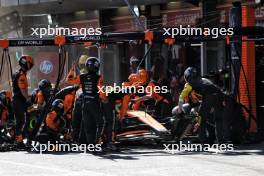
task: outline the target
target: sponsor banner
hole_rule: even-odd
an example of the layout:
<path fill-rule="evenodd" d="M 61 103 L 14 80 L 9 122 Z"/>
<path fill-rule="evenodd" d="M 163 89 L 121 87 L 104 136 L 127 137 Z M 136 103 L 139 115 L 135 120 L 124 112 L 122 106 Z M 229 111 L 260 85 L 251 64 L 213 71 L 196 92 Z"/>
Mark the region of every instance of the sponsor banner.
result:
<path fill-rule="evenodd" d="M 190 8 L 192 9 L 187 9 L 171 11 L 164 11 L 162 15 L 162 22 L 163 26 L 168 27 L 174 27 L 182 25 L 182 26 L 186 26 L 188 25 L 193 26 L 197 24 L 198 20 L 201 16 L 200 9 L 198 8 Z"/>
<path fill-rule="evenodd" d="M 20 46 L 45 46 L 54 45 L 54 40 L 52 39 L 43 39 L 35 40 L 37 39 L 32 40 L 28 39 L 14 40 L 10 39 L 12 40 L 9 40 L 9 46 L 19 47 Z"/>
<path fill-rule="evenodd" d="M 36 74 L 38 80 L 44 79 L 48 79 L 49 80 L 53 83 L 55 83 L 58 75 L 59 63 L 59 58 L 58 53 L 54 52 L 39 52 L 36 56 L 36 60 L 35 58 L 36 63 L 35 66 L 37 67 Z"/>
<path fill-rule="evenodd" d="M 77 29 L 86 28 L 98 28 L 100 26 L 99 21 L 99 19 L 93 19 L 91 20 L 86 20 L 74 21 L 70 23 L 70 27 L 73 28 L 79 28 Z"/>
<path fill-rule="evenodd" d="M 231 5 L 229 6 L 219 8 L 220 12 L 220 23 L 228 23 L 229 21 L 229 12 L 232 7 Z M 264 19 L 264 7 L 259 7 L 261 8 L 256 8 L 255 11 L 255 20 L 258 21 L 263 21 Z"/>
<path fill-rule="evenodd" d="M 189 25 L 192 26 L 196 25 L 197 21 L 197 19 L 201 17 L 200 9 L 198 8 L 192 8 L 188 9 L 181 9 L 177 10 L 167 11 L 162 12 L 162 22 L 164 27 L 175 27 L 180 25 L 185 26 Z M 229 23 L 229 12 L 232 7 L 231 3 L 226 5 L 222 5 L 217 7 L 220 13 L 220 23 Z M 264 7 L 260 7 L 255 9 L 255 17 L 256 21 L 263 21 L 264 19 Z"/>
<path fill-rule="evenodd" d="M 255 19 L 259 21 L 262 20 L 264 20 L 264 7 L 260 7 L 262 8 L 256 8 L 255 11 Z"/>
<path fill-rule="evenodd" d="M 116 17 L 112 18 L 112 22 L 113 28 L 112 30 L 115 32 L 127 32 L 142 31 L 141 28 L 134 17 L 132 16 L 125 16 L 121 17 Z M 144 25 L 144 28 L 146 28 L 146 23 L 147 21 L 145 16 L 140 16 L 139 19 L 142 25 Z"/>

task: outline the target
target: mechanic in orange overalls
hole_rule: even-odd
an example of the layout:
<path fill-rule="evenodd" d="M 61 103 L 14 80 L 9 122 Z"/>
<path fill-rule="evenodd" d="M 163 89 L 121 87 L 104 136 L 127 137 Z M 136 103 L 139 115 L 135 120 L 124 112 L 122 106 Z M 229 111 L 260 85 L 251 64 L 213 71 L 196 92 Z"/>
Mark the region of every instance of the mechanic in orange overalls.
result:
<path fill-rule="evenodd" d="M 119 119 L 120 121 L 124 119 L 124 118 L 127 113 L 128 107 L 129 109 L 129 105 L 131 98 L 132 94 L 125 94 L 122 98 L 121 102 L 121 106 L 119 114 Z M 124 82 L 122 85 L 123 87 L 128 88 L 134 86 L 136 87 L 139 82 L 139 78 L 138 74 L 134 73 L 132 73 L 128 78 L 129 82 Z"/>
<path fill-rule="evenodd" d="M 52 104 L 51 112 L 48 113 L 45 119 L 46 124 L 47 128 L 47 133 L 48 133 L 50 138 L 48 139 L 53 142 L 59 140 L 61 135 L 64 135 L 64 137 L 68 136 L 66 132 L 65 130 L 64 132 L 65 120 L 63 114 L 64 111 L 63 100 L 59 99 L 55 99 Z"/>
<path fill-rule="evenodd" d="M 164 85 L 160 85 L 157 81 L 151 80 L 146 87 L 145 92 L 146 90 L 146 95 L 134 99 L 133 101 L 140 102 L 138 101 L 143 101 L 147 100 L 152 99 L 155 101 L 155 115 L 160 117 L 169 116 L 171 115 L 172 104 L 172 99 L 168 89 L 165 89 Z M 148 77 L 147 73 L 144 69 L 140 69 L 142 70 L 139 70 L 139 75 L 141 84 L 143 84 L 147 82 Z"/>
<path fill-rule="evenodd" d="M 72 120 L 72 112 L 75 99 L 76 92 L 79 88 L 79 86 L 69 86 L 67 87 L 66 87 L 60 90 L 55 96 L 56 99 L 60 99 L 63 100 L 64 109 L 64 113 L 63 114 L 67 120 Z"/>
<path fill-rule="evenodd" d="M 23 139 L 26 135 L 27 123 L 27 109 L 29 105 L 30 99 L 29 95 L 28 94 L 28 86 L 27 73 L 34 65 L 34 63 L 32 57 L 27 55 L 23 55 L 25 56 L 20 57 L 19 62 L 20 69 L 16 71 L 16 72 L 13 76 L 12 84 L 13 86 L 13 102 L 14 114 L 16 121 L 16 143 L 20 145 L 20 143 L 22 148 L 23 146 Z"/>
<path fill-rule="evenodd" d="M 33 91 L 31 97 L 32 100 L 30 101 L 34 104 L 37 104 L 38 107 L 36 107 L 40 110 L 44 108 L 49 99 L 51 95 L 52 90 L 52 86 L 50 81 L 46 79 L 41 80 L 38 84 L 38 88 Z"/>

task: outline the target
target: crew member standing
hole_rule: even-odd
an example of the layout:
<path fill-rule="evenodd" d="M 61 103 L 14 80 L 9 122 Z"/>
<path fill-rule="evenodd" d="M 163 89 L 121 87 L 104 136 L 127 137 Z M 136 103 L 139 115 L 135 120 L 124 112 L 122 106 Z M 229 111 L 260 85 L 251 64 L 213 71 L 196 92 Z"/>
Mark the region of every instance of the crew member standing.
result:
<path fill-rule="evenodd" d="M 67 77 L 67 83 L 72 84 L 81 84 L 82 89 L 83 93 L 83 106 L 82 113 L 83 111 L 82 120 L 82 126 L 84 129 L 85 136 L 86 138 L 86 142 L 89 144 L 101 144 L 102 142 L 102 136 L 104 131 L 105 121 L 102 115 L 100 104 L 99 91 L 98 86 L 100 82 L 100 76 L 98 73 L 100 65 L 100 63 L 98 59 L 94 57 L 89 57 L 91 58 L 88 58 L 85 65 L 87 69 L 87 73 L 81 74 L 77 76 L 74 75 L 74 70 L 71 70 L 71 71 Z M 96 128 L 95 133 L 94 130 L 94 125 Z"/>
<path fill-rule="evenodd" d="M 19 62 L 20 69 L 13 75 L 13 102 L 14 114 L 16 121 L 16 142 L 19 144 L 23 144 L 23 139 L 26 135 L 26 126 L 28 102 L 30 102 L 30 98 L 28 94 L 28 88 L 27 73 L 34 65 L 34 63 L 32 57 L 27 55 L 23 55 L 25 56 L 20 57 Z"/>

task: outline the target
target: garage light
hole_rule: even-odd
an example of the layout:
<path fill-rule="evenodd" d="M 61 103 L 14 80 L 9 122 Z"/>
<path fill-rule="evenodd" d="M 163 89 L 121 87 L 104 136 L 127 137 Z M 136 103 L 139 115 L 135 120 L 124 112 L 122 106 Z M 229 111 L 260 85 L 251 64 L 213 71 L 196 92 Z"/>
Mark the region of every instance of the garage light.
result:
<path fill-rule="evenodd" d="M 140 14 L 139 15 L 139 10 L 138 6 L 134 6 L 134 9 L 133 9 L 136 15 L 139 16 Z"/>
<path fill-rule="evenodd" d="M 52 19 L 51 15 L 48 15 L 48 23 L 51 24 L 52 24 Z"/>

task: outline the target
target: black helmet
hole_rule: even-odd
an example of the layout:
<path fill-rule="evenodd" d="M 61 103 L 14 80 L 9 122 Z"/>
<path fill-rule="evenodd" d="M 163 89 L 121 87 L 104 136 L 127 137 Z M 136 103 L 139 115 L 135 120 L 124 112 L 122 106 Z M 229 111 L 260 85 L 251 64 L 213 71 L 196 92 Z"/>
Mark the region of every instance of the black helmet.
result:
<path fill-rule="evenodd" d="M 85 65 L 87 69 L 88 73 L 89 71 L 94 72 L 98 72 L 99 70 L 100 64 L 99 60 L 95 57 L 89 57 L 86 61 Z"/>
<path fill-rule="evenodd" d="M 42 79 L 38 84 L 38 86 L 39 90 L 43 91 L 44 90 L 48 90 L 52 88 L 51 82 L 50 81 L 46 79 Z"/>
<path fill-rule="evenodd" d="M 199 77 L 198 73 L 196 68 L 192 67 L 188 67 L 184 72 L 184 77 L 187 82 L 191 82 Z"/>
<path fill-rule="evenodd" d="M 34 63 L 32 57 L 27 55 L 24 55 L 20 57 L 19 60 L 19 64 L 22 68 L 26 70 L 30 70 L 34 65 Z"/>
<path fill-rule="evenodd" d="M 54 111 L 62 113 L 64 110 L 63 100 L 59 99 L 55 99 L 52 104 L 52 110 L 54 110 Z"/>
<path fill-rule="evenodd" d="M 1 92 L 0 95 L 0 101 L 3 102 L 4 102 L 6 98 L 5 94 Z"/>

